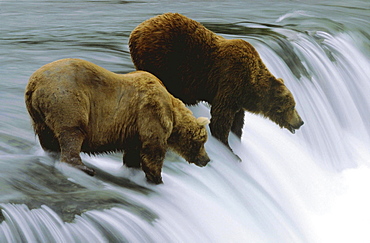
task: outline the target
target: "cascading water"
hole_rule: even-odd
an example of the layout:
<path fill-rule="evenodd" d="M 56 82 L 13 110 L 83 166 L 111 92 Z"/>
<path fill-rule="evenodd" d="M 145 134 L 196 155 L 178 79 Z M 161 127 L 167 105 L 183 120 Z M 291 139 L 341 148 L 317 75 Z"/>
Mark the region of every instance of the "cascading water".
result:
<path fill-rule="evenodd" d="M 4 105 L 16 100 L 4 114 L 0 129 L 0 242 L 366 242 L 370 242 L 370 196 L 366 186 L 370 184 L 370 123 L 370 64 L 369 27 L 367 3 L 358 2 L 355 15 L 345 5 L 339 6 L 327 4 L 320 7 L 310 6 L 310 11 L 284 9 L 268 24 L 262 24 L 251 9 L 250 15 L 253 21 L 229 21 L 225 24 L 214 23 L 211 12 L 221 8 L 231 16 L 235 12 L 236 19 L 242 18 L 241 7 L 235 3 L 226 6 L 210 5 L 212 11 L 191 15 L 191 9 L 184 8 L 184 14 L 200 21 L 214 31 L 228 38 L 244 38 L 256 47 L 269 70 L 277 77 L 282 77 L 297 101 L 297 109 L 305 122 L 304 126 L 293 135 L 264 118 L 247 113 L 241 142 L 231 135 L 229 144 L 243 161 L 239 163 L 226 148 L 211 136 L 205 146 L 212 160 L 204 169 L 187 163 L 171 151 L 167 155 L 163 171 L 164 185 L 154 186 L 145 181 L 143 172 L 122 167 L 121 154 L 90 157 L 83 155 L 84 162 L 97 170 L 97 177 L 91 177 L 52 160 L 42 150 L 34 139 L 27 114 L 23 106 L 22 88 L 27 83 L 26 79 L 12 92 L 12 78 L 6 83 L 0 84 L 1 90 L 0 100 Z M 196 116 L 210 116 L 208 105 L 202 104 L 191 108 Z M 348 17 L 343 20 L 335 13 L 328 19 L 324 14 L 329 9 L 345 13 Z M 24 79 L 45 62 L 30 69 L 26 75 L 7 63 L 3 67 L 21 72 Z M 98 61 L 114 58 L 114 47 L 111 54 L 104 54 Z M 49 53 L 58 53 L 55 58 L 67 57 L 52 48 Z M 165 11 L 180 11 L 169 3 Z M 128 31 L 146 18 L 138 18 Z M 93 13 L 99 14 L 100 9 L 111 9 L 110 5 L 105 5 Z M 265 11 L 266 6 L 253 5 L 257 10 Z M 85 47 L 92 44 L 76 38 Z M 132 12 L 143 6 L 132 5 Z M 90 16 L 80 8 L 78 14 Z M 72 44 L 65 44 L 62 49 L 71 48 Z M 120 12 L 113 12 L 114 16 L 121 18 Z M 117 57 L 115 69 L 121 65 Z M 28 56 L 38 54 L 32 49 Z M 132 63 L 124 64 L 132 69 Z"/>

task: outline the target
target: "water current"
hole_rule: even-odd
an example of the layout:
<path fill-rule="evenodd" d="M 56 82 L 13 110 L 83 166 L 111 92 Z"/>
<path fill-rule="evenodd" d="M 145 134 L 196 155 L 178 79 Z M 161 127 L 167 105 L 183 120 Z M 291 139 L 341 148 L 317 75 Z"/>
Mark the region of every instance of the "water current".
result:
<path fill-rule="evenodd" d="M 67 0 L 0 1 L 0 242 L 254 242 L 370 242 L 370 79 L 370 4 L 369 0 L 349 1 L 284 1 L 173 1 Z M 231 146 L 243 161 L 239 163 L 226 148 L 210 136 L 206 148 L 212 160 L 206 167 L 200 168 L 189 164 L 170 151 L 167 155 L 163 170 L 164 185 L 153 186 L 145 181 L 143 172 L 122 167 L 122 153 L 91 157 L 83 155 L 84 162 L 97 170 L 97 176 L 91 177 L 54 161 L 43 152 L 33 132 L 24 102 L 24 89 L 31 74 L 42 65 L 58 59 L 70 57 L 86 59 L 114 72 L 126 73 L 134 70 L 127 47 L 129 33 L 142 21 L 165 12 L 179 12 L 202 23 L 211 30 L 227 38 L 240 38 L 254 44 L 271 73 L 283 79 L 296 98 L 297 108 L 306 124 L 293 135 L 263 117 L 247 114 L 241 142 L 230 135 Z M 191 108 L 195 116 L 210 116 L 208 104 L 201 104 Z"/>

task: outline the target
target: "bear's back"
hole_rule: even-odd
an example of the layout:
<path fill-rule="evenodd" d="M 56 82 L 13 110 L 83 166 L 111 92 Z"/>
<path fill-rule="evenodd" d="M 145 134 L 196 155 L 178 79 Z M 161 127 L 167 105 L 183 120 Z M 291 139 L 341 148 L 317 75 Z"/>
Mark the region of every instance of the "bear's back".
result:
<path fill-rule="evenodd" d="M 45 93 L 54 94 L 66 91 L 77 94 L 78 93 L 87 95 L 92 100 L 96 100 L 106 101 L 100 103 L 119 102 L 123 99 L 130 99 L 136 96 L 143 100 L 146 97 L 158 98 L 168 96 L 169 94 L 160 80 L 152 74 L 144 71 L 137 71 L 125 74 L 117 74 L 85 60 L 68 58 L 69 59 L 63 59 L 47 64 L 40 68 L 31 75 L 30 80 L 26 88 L 26 93 L 32 93 L 41 90 Z"/>
<path fill-rule="evenodd" d="M 39 69 L 31 76 L 31 80 L 36 77 L 41 85 L 42 84 L 48 83 L 48 85 L 69 86 L 77 85 L 81 88 L 90 86 L 94 87 L 100 85 L 107 86 L 111 86 L 115 84 L 118 78 L 116 74 L 95 64 L 81 59 L 68 58 L 66 59 L 61 59 L 45 65 Z"/>
<path fill-rule="evenodd" d="M 214 55 L 218 50 L 218 44 L 222 38 L 206 28 L 198 22 L 177 13 L 167 13 L 150 19 L 137 26 L 131 34 L 129 42 L 131 56 L 137 70 L 143 70 L 152 73 L 159 78 L 173 95 L 188 104 L 196 104 L 199 100 L 199 96 L 206 96 L 209 90 L 207 86 L 209 74 L 213 66 L 214 59 Z"/>
<path fill-rule="evenodd" d="M 198 22 L 178 13 L 167 13 L 149 19 L 140 24 L 132 31 L 129 42 L 130 48 L 134 53 L 137 47 L 138 49 L 152 48 L 162 50 L 170 50 L 178 53 L 182 52 L 185 53 L 192 52 L 201 48 L 205 49 L 210 48 L 215 48 L 215 41 L 220 37 L 206 28 Z"/>

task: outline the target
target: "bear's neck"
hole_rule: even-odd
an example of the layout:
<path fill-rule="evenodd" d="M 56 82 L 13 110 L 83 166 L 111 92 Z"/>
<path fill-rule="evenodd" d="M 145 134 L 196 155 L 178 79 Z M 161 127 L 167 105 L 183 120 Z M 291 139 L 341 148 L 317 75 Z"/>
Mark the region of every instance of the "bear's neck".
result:
<path fill-rule="evenodd" d="M 269 111 L 271 107 L 270 101 L 271 99 L 271 92 L 273 92 L 272 88 L 271 77 L 273 77 L 269 75 L 265 75 L 261 74 L 255 78 L 254 82 L 250 83 L 245 91 L 243 96 L 247 99 L 243 103 L 243 109 L 255 114 L 259 114 L 266 115 Z"/>
<path fill-rule="evenodd" d="M 184 126 L 191 128 L 194 123 L 195 118 L 194 117 L 191 112 L 181 101 L 176 98 L 173 98 L 173 108 L 174 106 L 173 113 L 173 133 L 177 133 L 182 131 Z"/>
<path fill-rule="evenodd" d="M 266 80 L 263 81 L 267 84 L 264 86 L 264 90 L 260 99 L 259 105 L 260 107 L 260 114 L 262 114 L 264 116 L 269 118 L 270 116 L 271 110 L 273 105 L 275 105 L 274 102 L 274 94 L 276 90 L 275 87 L 276 78 L 275 77 L 271 75 L 272 76 L 268 76 L 267 75 Z"/>

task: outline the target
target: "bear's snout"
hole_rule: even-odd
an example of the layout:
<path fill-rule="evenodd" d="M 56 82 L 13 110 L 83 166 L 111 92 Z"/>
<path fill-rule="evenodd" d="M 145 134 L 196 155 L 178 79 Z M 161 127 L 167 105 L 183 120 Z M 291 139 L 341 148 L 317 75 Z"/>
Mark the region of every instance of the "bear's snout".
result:
<path fill-rule="evenodd" d="M 200 167 L 203 167 L 207 165 L 210 160 L 209 156 L 206 153 L 205 155 L 198 157 L 193 161 L 193 163 Z"/>
<path fill-rule="evenodd" d="M 304 123 L 304 121 L 299 117 L 296 119 L 295 119 L 294 123 L 290 123 L 288 129 L 292 134 L 294 134 L 296 129 L 297 131 Z"/>
<path fill-rule="evenodd" d="M 294 114 L 292 118 L 289 122 L 289 126 L 287 128 L 290 132 L 294 134 L 296 129 L 297 131 L 304 123 L 304 122 L 301 118 L 296 110 L 294 110 Z"/>
<path fill-rule="evenodd" d="M 297 128 L 295 129 L 299 129 L 304 123 L 304 122 L 305 121 L 301 120 Z"/>

